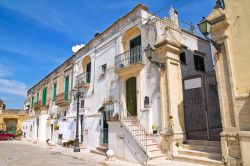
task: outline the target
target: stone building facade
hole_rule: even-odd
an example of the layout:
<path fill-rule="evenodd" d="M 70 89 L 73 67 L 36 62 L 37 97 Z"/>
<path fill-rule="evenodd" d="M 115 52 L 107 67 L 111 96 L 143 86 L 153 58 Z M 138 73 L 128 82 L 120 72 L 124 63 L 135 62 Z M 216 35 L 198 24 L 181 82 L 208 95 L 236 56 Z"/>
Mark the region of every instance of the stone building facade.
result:
<path fill-rule="evenodd" d="M 231 165 L 243 165 L 245 166 L 250 165 L 249 153 L 250 145 L 250 75 L 249 43 L 250 36 L 247 30 L 249 26 L 249 12 L 250 2 L 247 0 L 238 1 L 228 0 L 224 0 L 222 7 L 216 7 L 206 19 L 211 22 L 212 26 L 210 33 L 211 33 L 212 39 L 221 45 L 221 51 L 214 49 L 216 66 L 216 72 L 217 76 L 221 110 L 223 130 L 221 137 L 222 153 L 226 164 Z"/>
<path fill-rule="evenodd" d="M 148 8 L 140 3 L 128 13 L 119 19 L 101 33 L 96 34 L 94 38 L 78 51 L 68 60 L 52 72 L 28 91 L 28 102 L 30 117 L 29 122 L 32 128 L 31 138 L 36 138 L 40 141 L 51 139 L 57 142 L 60 135 L 64 141 L 74 139 L 77 102 L 74 99 L 74 93 L 69 92 L 80 83 L 83 96 L 80 102 L 79 131 L 81 141 L 94 152 L 99 149 L 103 149 L 102 144 L 114 151 L 117 157 L 135 162 L 144 163 L 149 160 L 162 158 L 163 159 L 181 158 L 178 153 L 178 147 L 186 141 L 184 108 L 183 99 L 183 77 L 198 76 L 213 70 L 212 57 L 208 41 L 179 27 L 178 14 L 172 7 L 168 17 L 163 19 L 148 12 Z M 65 102 L 65 87 L 69 87 L 68 100 Z M 145 50 L 150 47 L 152 49 L 149 57 L 147 57 Z M 59 131 L 66 126 L 71 132 Z M 69 76 L 69 86 L 65 86 L 67 76 Z M 59 130 L 55 132 L 54 125 L 59 125 Z M 153 129 L 157 129 L 157 134 L 153 134 Z M 57 91 L 54 92 L 55 82 Z M 199 61 L 195 61 L 198 56 Z"/>
<path fill-rule="evenodd" d="M 0 130 L 3 130 L 9 132 L 7 133 L 11 133 L 16 134 L 16 131 L 21 130 L 23 130 L 22 125 L 25 120 L 26 117 L 27 119 L 27 116 L 24 110 L 12 109 L 5 109 L 5 105 L 3 101 L 1 99 L 0 102 Z"/>

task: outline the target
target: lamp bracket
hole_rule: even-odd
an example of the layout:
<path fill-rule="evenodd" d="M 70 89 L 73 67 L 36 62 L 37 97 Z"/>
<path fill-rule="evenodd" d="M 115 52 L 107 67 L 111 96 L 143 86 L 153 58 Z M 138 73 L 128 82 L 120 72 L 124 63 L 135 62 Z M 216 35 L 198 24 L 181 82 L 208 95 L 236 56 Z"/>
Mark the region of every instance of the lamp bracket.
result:
<path fill-rule="evenodd" d="M 218 53 L 221 53 L 221 44 L 220 44 L 215 41 L 211 39 L 205 35 L 205 37 L 208 41 L 212 43 L 213 47 L 214 46 Z"/>
<path fill-rule="evenodd" d="M 162 70 L 165 70 L 166 66 L 166 64 L 165 63 L 161 63 L 156 61 L 150 61 L 153 63 L 159 68 Z"/>

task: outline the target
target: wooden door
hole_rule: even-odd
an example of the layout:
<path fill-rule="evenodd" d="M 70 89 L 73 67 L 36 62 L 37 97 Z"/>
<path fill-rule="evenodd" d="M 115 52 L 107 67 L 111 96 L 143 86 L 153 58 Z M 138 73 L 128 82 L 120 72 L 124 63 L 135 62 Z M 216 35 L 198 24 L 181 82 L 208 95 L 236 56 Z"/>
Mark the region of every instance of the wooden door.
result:
<path fill-rule="evenodd" d="M 136 79 L 135 77 L 131 77 L 133 78 L 128 79 L 126 83 L 126 98 L 127 110 L 131 116 L 137 116 L 137 105 L 136 88 Z"/>

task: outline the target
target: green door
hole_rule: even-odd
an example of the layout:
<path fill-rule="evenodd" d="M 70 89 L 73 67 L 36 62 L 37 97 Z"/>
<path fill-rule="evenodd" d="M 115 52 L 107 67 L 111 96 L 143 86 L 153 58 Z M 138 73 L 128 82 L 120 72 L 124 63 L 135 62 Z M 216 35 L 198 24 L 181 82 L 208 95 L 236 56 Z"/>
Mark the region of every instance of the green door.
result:
<path fill-rule="evenodd" d="M 104 144 L 108 144 L 108 124 L 105 119 L 104 117 L 103 122 L 103 126 L 102 133 L 103 141 L 102 139 L 103 143 Z"/>
<path fill-rule="evenodd" d="M 137 116 L 137 106 L 136 89 L 136 79 L 137 78 L 133 77 L 129 79 L 128 79 L 126 83 L 126 98 L 127 110 L 131 116 Z"/>
<path fill-rule="evenodd" d="M 16 128 L 17 123 L 16 125 L 17 121 L 15 120 L 7 120 L 5 121 L 6 127 L 6 132 L 12 134 L 16 134 L 16 130 L 17 126 Z"/>

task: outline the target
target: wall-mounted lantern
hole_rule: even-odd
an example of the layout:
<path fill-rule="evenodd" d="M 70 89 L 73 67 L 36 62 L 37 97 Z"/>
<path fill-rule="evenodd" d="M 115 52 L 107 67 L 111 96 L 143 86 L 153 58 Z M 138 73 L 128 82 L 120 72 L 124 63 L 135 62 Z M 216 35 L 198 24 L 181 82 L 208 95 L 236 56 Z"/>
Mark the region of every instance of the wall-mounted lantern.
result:
<path fill-rule="evenodd" d="M 148 45 L 144 50 L 145 53 L 147 58 L 148 58 L 150 62 L 155 64 L 156 66 L 162 70 L 165 70 L 165 65 L 166 67 L 165 63 L 161 63 L 157 61 L 151 59 L 156 59 L 154 57 L 156 56 L 156 52 L 155 51 L 150 45 L 149 43 Z"/>
<path fill-rule="evenodd" d="M 205 38 L 209 41 L 210 41 L 217 51 L 219 54 L 221 51 L 221 44 L 218 43 L 208 37 L 209 34 L 211 29 L 212 24 L 204 17 L 202 19 L 198 24 L 198 26 L 201 32 Z"/>

